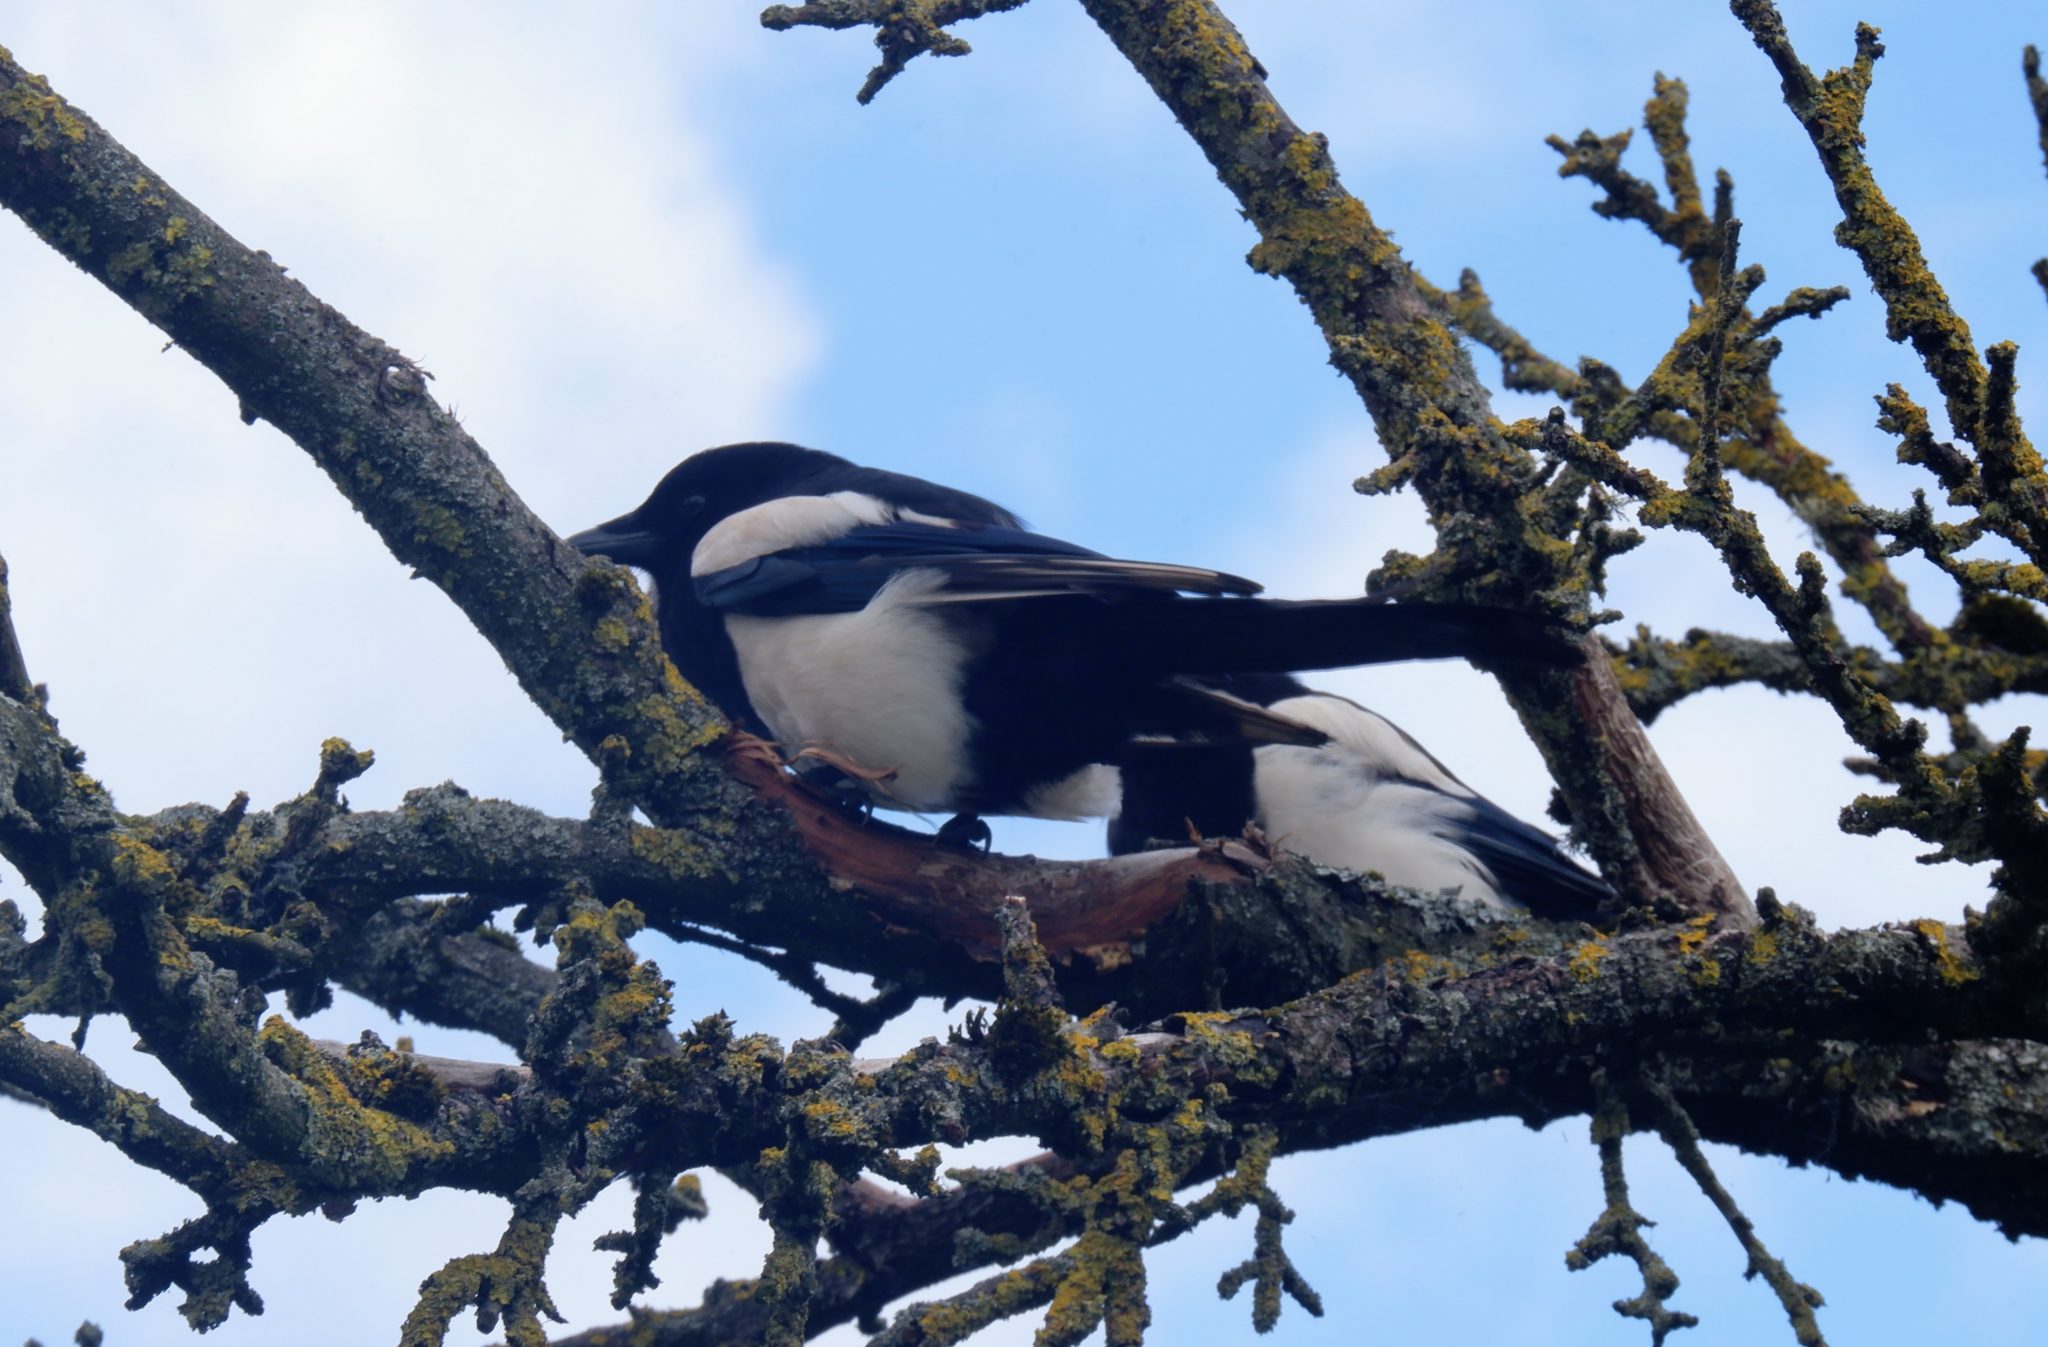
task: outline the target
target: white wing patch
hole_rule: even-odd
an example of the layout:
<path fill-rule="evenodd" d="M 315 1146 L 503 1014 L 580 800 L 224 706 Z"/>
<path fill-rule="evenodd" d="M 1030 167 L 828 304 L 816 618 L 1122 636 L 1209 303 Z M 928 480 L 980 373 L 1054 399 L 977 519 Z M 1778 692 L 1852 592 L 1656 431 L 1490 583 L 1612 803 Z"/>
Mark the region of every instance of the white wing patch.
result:
<path fill-rule="evenodd" d="M 907 508 L 896 507 L 893 512 L 893 518 L 904 522 L 931 527 L 940 527 L 956 529 L 961 527 L 960 521 L 933 515 Z"/>
<path fill-rule="evenodd" d="M 708 530 L 692 553 L 691 575 L 708 575 L 771 553 L 823 543 L 859 527 L 889 523 L 898 515 L 886 502 L 859 492 L 844 491 L 822 496 L 786 496 L 731 514 Z M 917 522 L 933 522 L 921 516 Z"/>
<path fill-rule="evenodd" d="M 941 571 L 912 568 L 897 573 L 859 612 L 799 617 L 725 616 L 749 700 L 788 755 L 810 746 L 827 749 L 866 769 L 895 775 L 870 787 L 878 805 L 921 812 L 944 810 L 970 786 L 968 742 L 975 725 L 960 700 L 966 649 L 944 619 L 919 604 L 946 580 Z"/>

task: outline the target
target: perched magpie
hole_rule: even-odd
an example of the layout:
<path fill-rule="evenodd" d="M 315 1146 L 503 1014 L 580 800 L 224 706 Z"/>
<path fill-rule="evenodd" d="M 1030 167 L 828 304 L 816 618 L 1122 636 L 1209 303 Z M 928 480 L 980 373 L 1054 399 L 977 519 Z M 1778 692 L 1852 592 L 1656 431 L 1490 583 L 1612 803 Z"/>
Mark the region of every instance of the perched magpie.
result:
<path fill-rule="evenodd" d="M 1137 740 L 1323 744 L 1324 728 L 1280 716 L 1196 678 L 1448 656 L 1557 659 L 1558 640 L 1542 623 L 1500 609 L 1380 601 L 1283 602 L 1253 598 L 1255 582 L 1197 567 L 1119 560 L 1027 531 L 1010 511 L 974 495 L 785 443 L 744 443 L 703 451 L 679 463 L 636 510 L 568 539 L 584 552 L 640 568 L 652 576 L 663 644 L 681 673 L 739 724 L 842 770 L 886 808 L 956 812 L 971 833 L 981 813 L 1070 818 L 1103 817 L 1116 809 L 1115 767 Z"/>
<path fill-rule="evenodd" d="M 1476 793 L 1398 726 L 1345 697 L 1313 691 L 1291 676 L 1253 673 L 1210 680 L 1214 687 L 1325 733 L 1322 746 L 1164 743 L 1128 753 L 1121 763 L 1122 806 L 1108 828 L 1112 854 L 1137 851 L 1149 841 L 1236 835 L 1253 821 L 1278 845 L 1318 863 L 1359 872 L 1377 872 L 1393 884 L 1430 892 L 1456 887 L 1468 898 L 1558 918 L 1591 918 L 1612 890 L 1565 855 L 1553 838 Z"/>

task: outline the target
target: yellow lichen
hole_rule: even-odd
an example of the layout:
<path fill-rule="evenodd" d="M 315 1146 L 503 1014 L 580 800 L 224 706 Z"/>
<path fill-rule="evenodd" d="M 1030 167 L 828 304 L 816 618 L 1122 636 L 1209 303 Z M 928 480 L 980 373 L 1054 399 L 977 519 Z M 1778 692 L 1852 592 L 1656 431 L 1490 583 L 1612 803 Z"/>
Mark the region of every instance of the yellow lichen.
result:
<path fill-rule="evenodd" d="M 0 94 L 0 121 L 14 122 L 23 129 L 22 141 L 27 148 L 40 151 L 54 148 L 58 136 L 79 144 L 87 138 L 87 125 L 60 96 L 54 94 L 42 75 L 25 74 L 13 87 Z"/>
<path fill-rule="evenodd" d="M 1935 919 L 1920 919 L 1911 923 L 1910 927 L 1934 947 L 1937 970 L 1943 981 L 1951 985 L 1958 985 L 1977 980 L 1981 975 L 1977 969 L 1958 955 L 1948 939 L 1948 927 Z"/>

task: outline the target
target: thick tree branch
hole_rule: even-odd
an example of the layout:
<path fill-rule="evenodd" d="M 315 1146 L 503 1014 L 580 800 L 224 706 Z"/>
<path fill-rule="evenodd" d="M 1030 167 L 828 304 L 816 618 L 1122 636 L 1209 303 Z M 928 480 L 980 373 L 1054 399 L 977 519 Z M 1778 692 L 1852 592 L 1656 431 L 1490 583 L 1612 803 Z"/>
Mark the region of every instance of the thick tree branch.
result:
<path fill-rule="evenodd" d="M 169 858 L 186 888 L 234 896 L 235 910 L 195 907 L 186 932 L 254 981 L 330 977 L 397 1012 L 484 1029 L 516 1045 L 547 973 L 470 928 L 497 907 L 550 904 L 572 890 L 611 904 L 630 900 L 653 926 L 687 937 L 700 926 L 940 995 L 995 999 L 1001 992 L 997 911 L 1012 894 L 1027 898 L 1044 944 L 1059 961 L 1066 1003 L 1086 1009 L 1113 1000 L 1140 1016 L 1186 1007 L 1192 986 L 1206 999 L 1246 1004 L 1283 1000 L 1424 950 L 1438 971 L 1579 939 L 1579 925 L 1515 918 L 1444 895 L 1420 895 L 1325 871 L 1235 840 L 1087 863 L 970 855 L 897 830 L 862 825 L 766 766 L 748 768 L 771 798 L 786 799 L 811 847 L 848 878 L 800 892 L 804 903 L 766 907 L 718 877 L 707 882 L 687 834 L 609 820 L 565 820 L 445 785 L 409 794 L 398 811 L 299 815 L 297 803 L 272 813 L 184 806 L 138 820 L 92 813 L 65 766 L 66 745 L 32 708 L 0 700 L 0 788 L 0 852 L 49 892 L 60 892 L 73 859 L 41 848 L 82 825 L 111 830 Z M 50 974 L 55 950 L 48 936 L 16 960 Z M 272 912 L 293 942 L 288 950 L 253 939 Z M 454 903 L 419 903 L 416 895 L 451 892 L 476 895 Z"/>

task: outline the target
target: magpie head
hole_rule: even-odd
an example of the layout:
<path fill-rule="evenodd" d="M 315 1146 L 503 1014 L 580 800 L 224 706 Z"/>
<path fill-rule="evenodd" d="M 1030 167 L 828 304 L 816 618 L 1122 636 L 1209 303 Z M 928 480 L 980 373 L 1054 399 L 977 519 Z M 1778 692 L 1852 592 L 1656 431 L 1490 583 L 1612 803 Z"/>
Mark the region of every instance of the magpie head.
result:
<path fill-rule="evenodd" d="M 645 502 L 629 513 L 566 539 L 584 553 L 654 572 L 658 578 L 678 566 L 686 574 L 691 554 L 708 529 L 731 514 L 785 495 L 805 493 L 805 483 L 830 470 L 852 466 L 833 455 L 783 442 L 747 442 L 704 450 L 683 460 L 663 478 Z"/>

